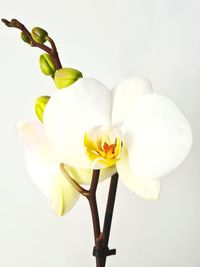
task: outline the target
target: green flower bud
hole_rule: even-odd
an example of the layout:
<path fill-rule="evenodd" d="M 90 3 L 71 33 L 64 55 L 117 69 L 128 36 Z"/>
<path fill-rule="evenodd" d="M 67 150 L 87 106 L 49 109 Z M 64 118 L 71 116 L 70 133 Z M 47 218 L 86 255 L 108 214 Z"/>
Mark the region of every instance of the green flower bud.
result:
<path fill-rule="evenodd" d="M 21 39 L 26 43 L 30 44 L 30 42 L 26 35 L 22 32 L 21 33 Z"/>
<path fill-rule="evenodd" d="M 37 115 L 37 116 L 42 123 L 43 123 L 43 116 L 44 110 L 50 98 L 49 96 L 40 96 L 42 97 L 38 97 L 35 102 L 35 111 Z"/>
<path fill-rule="evenodd" d="M 43 29 L 38 27 L 34 27 L 36 28 L 33 28 L 31 33 L 32 37 L 37 43 L 42 44 L 46 42 L 48 35 L 47 31 L 46 31 Z"/>
<path fill-rule="evenodd" d="M 54 75 L 54 74 L 56 70 L 56 69 L 53 62 L 52 57 L 48 54 L 42 54 L 40 57 L 40 65 L 41 71 L 44 73 L 42 74 L 48 75 L 52 75 L 50 76 Z"/>
<path fill-rule="evenodd" d="M 55 73 L 54 79 L 56 86 L 60 89 L 67 87 L 77 81 L 78 79 L 83 77 L 81 72 L 75 69 L 69 68 L 64 68 L 57 70 Z"/>

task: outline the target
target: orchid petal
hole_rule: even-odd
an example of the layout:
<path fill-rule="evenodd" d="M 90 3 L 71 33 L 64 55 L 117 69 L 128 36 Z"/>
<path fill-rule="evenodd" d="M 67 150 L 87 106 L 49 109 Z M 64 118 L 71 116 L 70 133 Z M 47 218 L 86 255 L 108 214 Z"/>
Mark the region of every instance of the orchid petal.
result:
<path fill-rule="evenodd" d="M 129 161 L 134 177 L 145 179 L 159 178 L 168 174 L 173 170 L 185 159 L 189 152 L 192 144 L 192 134 L 191 129 L 185 117 L 177 106 L 168 98 L 157 94 L 152 94 L 143 97 L 137 104 L 127 120 L 124 128 L 126 129 L 125 136 L 125 141 L 129 155 Z"/>
<path fill-rule="evenodd" d="M 51 188 L 50 200 L 50 204 L 52 208 L 56 213 L 59 217 L 71 210 L 76 203 L 79 197 L 79 193 L 75 190 L 67 180 L 61 173 L 58 173 L 54 176 L 53 176 Z"/>
<path fill-rule="evenodd" d="M 48 138 L 57 149 L 62 153 L 64 162 L 70 165 L 79 166 L 79 156 L 86 156 L 84 144 L 84 135 L 87 130 L 99 125 L 108 125 L 110 122 L 111 102 L 111 98 L 109 90 L 99 82 L 93 79 L 83 78 L 67 88 L 57 92 L 54 96 L 52 96 L 47 105 L 44 112 L 44 125 Z M 68 162 L 69 158 L 72 158 L 71 162 Z"/>
<path fill-rule="evenodd" d="M 56 212 L 60 216 L 69 211 L 74 205 L 78 199 L 79 194 L 75 190 L 67 181 L 63 176 L 60 171 L 59 166 L 59 162 L 54 150 L 50 145 L 45 144 L 41 144 L 31 149 L 26 151 L 25 155 L 26 165 L 30 176 L 33 182 L 37 185 L 40 190 L 49 200 L 51 206 Z"/>
<path fill-rule="evenodd" d="M 119 83 L 112 91 L 113 102 L 112 113 L 112 124 L 114 125 L 118 125 L 123 124 L 127 117 L 130 111 L 135 105 L 140 98 L 145 95 L 148 94 L 152 93 L 152 86 L 149 80 L 143 77 L 139 76 L 134 76 Z"/>
<path fill-rule="evenodd" d="M 117 162 L 117 172 L 118 170 L 120 180 L 132 191 L 139 196 L 143 198 L 148 199 L 156 200 L 159 198 L 160 192 L 160 183 L 159 179 L 145 180 L 139 179 L 133 175 L 130 168 L 128 158 L 126 157 L 124 158 L 123 158 Z"/>

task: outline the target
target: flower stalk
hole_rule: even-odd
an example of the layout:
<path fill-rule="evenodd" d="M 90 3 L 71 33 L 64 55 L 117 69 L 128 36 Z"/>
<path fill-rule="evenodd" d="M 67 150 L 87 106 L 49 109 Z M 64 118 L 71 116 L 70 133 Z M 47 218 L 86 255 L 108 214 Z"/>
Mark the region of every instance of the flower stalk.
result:
<path fill-rule="evenodd" d="M 11 21 L 5 20 L 7 19 L 2 19 L 2 21 L 6 26 L 16 28 L 22 31 L 23 40 L 27 40 L 25 41 L 30 44 L 33 47 L 37 47 L 41 49 L 50 55 L 52 59 L 56 69 L 57 70 L 61 69 L 62 67 L 57 50 L 56 46 L 53 40 L 53 39 L 48 36 L 47 35 L 46 40 L 50 43 L 51 47 L 49 47 L 43 43 L 38 42 L 33 38 L 31 34 L 28 30 L 21 22 L 16 19 L 12 19 Z"/>
<path fill-rule="evenodd" d="M 65 169 L 63 163 L 61 163 L 60 168 L 62 172 L 67 179 L 74 188 L 85 197 L 88 199 L 92 217 L 94 235 L 94 239 L 95 245 L 93 250 L 93 254 L 96 258 L 96 267 L 105 267 L 107 255 L 108 256 L 117 254 L 115 249 L 109 249 L 108 246 L 111 228 L 112 219 L 113 215 L 115 201 L 118 182 L 118 173 L 114 174 L 111 178 L 109 191 L 105 216 L 104 220 L 103 231 L 101 231 L 99 215 L 97 202 L 96 197 L 96 193 L 99 180 L 100 170 L 93 170 L 92 180 L 89 191 L 85 189 L 76 182 L 69 174 Z"/>

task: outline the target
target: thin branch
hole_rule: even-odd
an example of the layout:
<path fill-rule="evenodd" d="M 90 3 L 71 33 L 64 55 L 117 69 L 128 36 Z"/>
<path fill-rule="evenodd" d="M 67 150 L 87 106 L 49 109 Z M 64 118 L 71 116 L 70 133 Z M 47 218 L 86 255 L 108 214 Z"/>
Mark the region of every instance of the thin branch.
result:
<path fill-rule="evenodd" d="M 116 172 L 111 178 L 109 193 L 107 203 L 106 211 L 104 220 L 103 233 L 104 238 L 102 247 L 105 249 L 109 246 L 108 245 L 110 234 L 111 227 L 113 214 L 115 201 L 117 188 L 119 175 Z M 116 254 L 116 250 L 110 250 L 110 255 Z M 104 267 L 106 262 L 106 257 L 104 257 L 102 267 Z"/>
<path fill-rule="evenodd" d="M 100 170 L 93 170 L 92 180 L 91 185 L 89 190 L 89 194 L 87 197 L 90 206 L 92 217 L 93 226 L 94 234 L 95 246 L 95 250 L 100 251 L 101 251 L 103 239 L 103 235 L 102 235 L 100 227 L 100 223 L 98 209 L 96 197 L 96 193 L 97 187 L 99 180 Z M 102 267 L 102 262 L 103 258 L 98 256 L 96 256 L 96 266 L 98 267 Z"/>
<path fill-rule="evenodd" d="M 51 56 L 54 63 L 55 67 L 57 70 L 61 68 L 63 68 L 62 67 L 58 54 L 56 46 L 53 40 L 49 37 L 48 40 L 50 43 L 52 47 L 52 48 L 49 47 L 43 44 L 40 44 L 33 39 L 30 32 L 28 30 L 23 24 L 16 19 L 12 19 L 11 21 L 5 20 L 7 19 L 3 19 L 1 20 L 6 26 L 16 28 L 22 31 L 27 38 L 32 47 L 37 47 L 41 49 L 47 53 Z"/>
<path fill-rule="evenodd" d="M 55 43 L 52 38 L 51 39 L 48 35 L 47 39 L 51 45 L 52 48 L 51 51 L 52 58 L 55 58 L 57 62 L 56 61 L 57 67 L 57 69 L 61 69 L 62 67 L 59 57 L 59 55 L 57 51 L 57 49 Z"/>
<path fill-rule="evenodd" d="M 109 193 L 108 197 L 106 210 L 104 222 L 103 233 L 105 237 L 104 242 L 104 246 L 107 246 L 108 244 L 110 232 L 112 220 L 114 208 L 116 194 L 118 182 L 118 172 L 111 177 Z"/>
<path fill-rule="evenodd" d="M 97 187 L 99 180 L 100 170 L 93 170 L 92 180 L 91 185 L 89 191 L 91 195 L 95 195 L 96 193 Z"/>
<path fill-rule="evenodd" d="M 64 166 L 64 163 L 61 163 L 60 165 L 60 169 L 62 173 L 71 185 L 80 193 L 85 196 L 87 196 L 89 194 L 88 190 L 85 189 L 73 179 L 70 175 L 66 170 Z"/>
<path fill-rule="evenodd" d="M 52 38 L 51 39 L 48 35 L 47 39 L 51 45 L 52 49 L 52 52 L 55 53 L 57 51 L 55 43 Z"/>
<path fill-rule="evenodd" d="M 99 237 L 101 233 L 100 228 L 99 216 L 98 211 L 97 203 L 96 198 L 96 192 L 99 179 L 100 171 L 98 170 L 93 170 L 92 180 L 87 198 L 89 202 L 92 215 L 94 231 L 94 237 L 96 246 L 97 240 Z"/>

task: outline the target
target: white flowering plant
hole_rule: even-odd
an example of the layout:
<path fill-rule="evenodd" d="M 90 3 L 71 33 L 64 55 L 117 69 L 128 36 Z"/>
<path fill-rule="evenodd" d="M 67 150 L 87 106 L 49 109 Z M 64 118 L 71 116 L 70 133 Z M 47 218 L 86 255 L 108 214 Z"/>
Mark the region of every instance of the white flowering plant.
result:
<path fill-rule="evenodd" d="M 107 256 L 115 254 L 116 250 L 109 250 L 108 245 L 118 178 L 132 191 L 140 197 L 151 200 L 159 200 L 160 190 L 160 178 L 165 176 L 181 164 L 188 154 L 192 145 L 192 133 L 189 123 L 181 111 L 169 98 L 153 92 L 152 83 L 143 76 L 133 76 L 119 83 L 110 90 L 102 83 L 92 78 L 83 77 L 82 73 L 75 69 L 62 67 L 54 41 L 44 29 L 36 27 L 30 32 L 16 19 L 9 21 L 4 19 L 2 20 L 7 26 L 21 29 L 21 39 L 33 47 L 37 47 L 47 52 L 40 57 L 40 68 L 43 73 L 52 77 L 58 90 L 51 96 L 40 96 L 35 103 L 35 109 L 38 119 L 18 123 L 18 130 L 22 141 L 25 147 L 25 159 L 27 168 L 31 178 L 41 191 L 48 199 L 51 206 L 58 216 L 66 214 L 76 203 L 81 195 L 87 198 L 90 205 L 93 223 L 95 244 L 93 254 L 96 258 L 96 267 L 105 267 Z M 107 179 L 111 179 L 103 229 L 101 231 L 96 198 L 96 191 L 99 182 Z M 88 185 L 89 189 L 85 189 L 84 185 Z M 50 47 L 44 43 L 49 42 Z"/>

